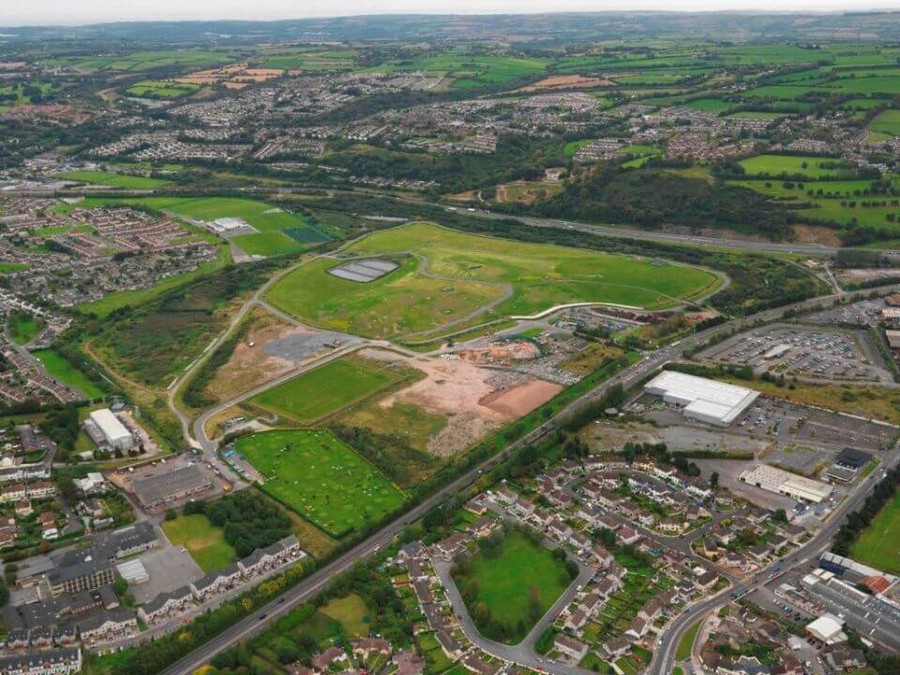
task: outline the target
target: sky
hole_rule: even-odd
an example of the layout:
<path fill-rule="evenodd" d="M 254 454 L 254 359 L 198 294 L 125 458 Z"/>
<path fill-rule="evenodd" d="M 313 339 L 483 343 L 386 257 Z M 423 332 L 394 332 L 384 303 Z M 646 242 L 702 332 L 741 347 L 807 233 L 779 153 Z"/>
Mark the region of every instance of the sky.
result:
<path fill-rule="evenodd" d="M 235 19 L 266 20 L 395 13 L 474 14 L 579 11 L 653 10 L 702 11 L 742 10 L 763 11 L 822 11 L 880 9 L 900 9 L 900 0 L 765 0 L 680 0 L 676 3 L 669 0 L 455 0 L 449 3 L 436 0 L 344 0 L 340 3 L 316 0 L 28 0 L 0 0 L 0 26 L 32 25 L 60 25 L 139 20 Z"/>

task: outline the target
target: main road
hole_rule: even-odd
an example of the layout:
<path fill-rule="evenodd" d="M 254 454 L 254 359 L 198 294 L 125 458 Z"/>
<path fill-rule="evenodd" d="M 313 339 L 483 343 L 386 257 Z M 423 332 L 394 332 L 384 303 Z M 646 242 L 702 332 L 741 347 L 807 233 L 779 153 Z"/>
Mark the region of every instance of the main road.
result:
<path fill-rule="evenodd" d="M 512 443 L 501 452 L 471 469 L 389 523 L 366 539 L 321 568 L 268 604 L 224 631 L 165 670 L 166 675 L 183 675 L 201 667 L 220 652 L 260 632 L 270 620 L 283 616 L 322 591 L 333 577 L 345 572 L 358 562 L 376 554 L 407 527 L 452 496 L 460 493 L 474 483 L 480 475 L 504 461 L 521 448 L 539 441 L 551 433 L 560 419 L 564 419 L 585 405 L 599 398 L 613 386 L 619 384 L 628 388 L 665 364 L 682 356 L 684 352 L 722 333 L 781 318 L 785 310 L 807 308 L 838 299 L 841 295 L 823 296 L 784 307 L 764 311 L 743 319 L 736 319 L 691 335 L 678 343 L 656 351 L 631 367 L 613 376 L 571 403 L 526 436 Z M 654 657 L 653 673 L 671 673 L 672 658 L 664 656 L 677 644 L 677 639 L 692 621 L 710 608 L 726 601 L 718 596 L 695 605 L 675 621 L 675 626 L 664 635 Z M 846 502 L 812 541 L 791 556 L 788 561 L 814 545 L 822 549 L 836 530 L 841 515 L 860 502 L 867 490 L 861 487 L 853 498 Z M 900 290 L 900 283 L 868 291 L 884 292 Z"/>

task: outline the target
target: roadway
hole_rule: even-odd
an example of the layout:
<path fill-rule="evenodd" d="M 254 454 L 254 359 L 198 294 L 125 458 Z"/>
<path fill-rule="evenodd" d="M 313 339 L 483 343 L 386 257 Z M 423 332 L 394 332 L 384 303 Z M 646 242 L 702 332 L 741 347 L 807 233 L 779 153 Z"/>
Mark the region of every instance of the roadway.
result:
<path fill-rule="evenodd" d="M 793 569 L 813 563 L 829 547 L 834 536 L 842 524 L 845 516 L 859 507 L 880 479 L 881 471 L 876 471 L 869 475 L 857 486 L 852 494 L 832 512 L 827 520 L 809 541 L 788 555 L 760 570 L 750 579 L 734 584 L 730 590 L 702 600 L 689 607 L 672 622 L 659 637 L 649 672 L 653 675 L 667 675 L 673 672 L 677 648 L 681 638 L 690 626 L 707 614 L 718 609 L 736 597 L 740 597 L 755 590 L 758 586 L 772 581 Z M 882 470 L 888 470 L 900 462 L 900 442 L 882 455 Z"/>
<path fill-rule="evenodd" d="M 782 317 L 785 310 L 816 306 L 841 296 L 823 296 L 784 307 L 764 311 L 752 316 L 713 327 L 690 336 L 678 343 L 656 351 L 631 367 L 611 377 L 572 403 L 527 435 L 453 481 L 305 579 L 273 601 L 237 623 L 164 671 L 168 675 L 180 675 L 199 668 L 220 652 L 260 632 L 270 620 L 283 616 L 299 605 L 311 599 L 326 586 L 331 578 L 347 571 L 358 561 L 375 555 L 406 527 L 422 517 L 445 500 L 464 491 L 484 472 L 504 461 L 521 448 L 539 441 L 554 431 L 556 422 L 569 416 L 585 405 L 601 397 L 611 387 L 619 383 L 626 389 L 665 364 L 682 356 L 685 350 L 698 345 L 723 332 L 746 328 L 753 324 L 775 320 Z M 652 667 L 654 673 L 670 673 L 678 637 L 702 613 L 723 603 L 727 597 L 708 598 L 692 607 L 675 621 L 675 627 L 660 637 L 660 647 L 655 651 Z M 816 541 L 821 552 L 836 530 L 839 520 L 837 511 L 815 538 L 792 556 L 809 550 Z M 867 491 L 861 487 L 854 498 L 845 503 L 839 510 L 841 515 L 860 502 Z M 900 291 L 900 283 L 873 290 Z"/>

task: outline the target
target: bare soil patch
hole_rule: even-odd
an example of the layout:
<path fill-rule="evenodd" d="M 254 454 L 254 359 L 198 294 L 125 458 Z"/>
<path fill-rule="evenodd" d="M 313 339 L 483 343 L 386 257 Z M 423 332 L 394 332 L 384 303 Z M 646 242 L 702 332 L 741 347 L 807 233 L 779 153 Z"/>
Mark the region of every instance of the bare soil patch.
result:
<path fill-rule="evenodd" d="M 793 227 L 794 234 L 797 241 L 804 243 L 812 243 L 835 247 L 841 246 L 841 241 L 834 229 L 822 226 L 809 225 L 805 224 L 798 224 Z"/>
<path fill-rule="evenodd" d="M 555 89 L 590 88 L 613 86 L 614 82 L 605 78 L 589 77 L 577 75 L 556 75 L 545 78 L 537 82 L 517 90 L 521 92 L 530 92 Z"/>
<path fill-rule="evenodd" d="M 413 405 L 432 415 L 442 415 L 448 418 L 448 424 L 430 439 L 427 448 L 430 453 L 440 456 L 450 456 L 465 449 L 502 425 L 529 412 L 559 392 L 562 386 L 525 375 L 480 367 L 470 362 L 458 359 L 407 356 L 383 350 L 367 349 L 360 353 L 364 356 L 376 360 L 398 362 L 424 372 L 426 377 L 384 398 L 377 405 L 386 410 L 397 404 Z"/>

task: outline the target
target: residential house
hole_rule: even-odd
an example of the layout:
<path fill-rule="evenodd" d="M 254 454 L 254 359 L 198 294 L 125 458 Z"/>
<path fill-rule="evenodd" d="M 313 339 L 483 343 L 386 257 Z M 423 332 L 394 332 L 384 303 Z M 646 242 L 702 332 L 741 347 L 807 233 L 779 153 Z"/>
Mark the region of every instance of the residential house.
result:
<path fill-rule="evenodd" d="M 561 634 L 555 637 L 554 646 L 557 651 L 570 657 L 576 661 L 580 661 L 587 653 L 588 649 L 588 645 L 577 639 Z"/>
<path fill-rule="evenodd" d="M 240 569 L 237 564 L 233 564 L 223 570 L 210 572 L 200 579 L 190 584 L 191 591 L 196 599 L 202 603 L 215 596 L 225 592 L 234 588 L 240 583 L 241 573 Z"/>

